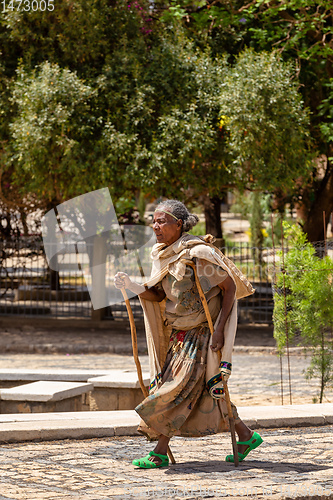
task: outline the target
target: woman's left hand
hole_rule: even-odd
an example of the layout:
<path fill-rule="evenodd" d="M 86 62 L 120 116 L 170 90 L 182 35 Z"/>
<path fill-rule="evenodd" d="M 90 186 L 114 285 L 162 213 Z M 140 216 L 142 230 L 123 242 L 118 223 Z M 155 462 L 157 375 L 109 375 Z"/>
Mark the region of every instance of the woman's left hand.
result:
<path fill-rule="evenodd" d="M 123 288 L 127 288 L 129 289 L 132 282 L 127 273 L 121 272 L 117 272 L 117 273 L 114 278 L 114 283 L 115 287 L 119 289 Z"/>
<path fill-rule="evenodd" d="M 220 350 L 223 347 L 224 343 L 224 334 L 223 330 L 221 331 L 217 331 L 215 330 L 212 336 L 212 339 L 210 347 L 211 347 L 212 351 L 216 352 Z"/>

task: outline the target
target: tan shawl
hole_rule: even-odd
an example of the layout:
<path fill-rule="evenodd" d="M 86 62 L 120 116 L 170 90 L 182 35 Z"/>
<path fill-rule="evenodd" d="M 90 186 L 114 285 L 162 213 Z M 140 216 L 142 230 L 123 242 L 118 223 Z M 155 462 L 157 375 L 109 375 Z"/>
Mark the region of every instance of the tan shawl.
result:
<path fill-rule="evenodd" d="M 186 267 L 180 259 L 204 259 L 223 268 L 233 280 L 236 286 L 235 300 L 224 330 L 225 341 L 221 352 L 222 360 L 231 363 L 232 353 L 237 325 L 237 299 L 250 295 L 255 291 L 247 279 L 235 265 L 218 249 L 212 243 L 213 238 L 210 234 L 203 238 L 184 233 L 178 240 L 166 248 L 165 244 L 155 244 L 152 250 L 151 256 L 153 260 L 153 264 L 151 276 L 145 285 L 149 287 L 156 285 L 170 272 L 178 281 L 183 278 Z M 164 324 L 165 300 L 160 303 L 150 301 L 140 298 L 144 313 L 144 318 L 150 364 L 150 375 L 152 381 L 160 373 L 166 357 L 171 328 Z M 209 348 L 206 381 L 217 375 L 220 356 Z M 215 325 L 219 322 L 218 316 Z"/>

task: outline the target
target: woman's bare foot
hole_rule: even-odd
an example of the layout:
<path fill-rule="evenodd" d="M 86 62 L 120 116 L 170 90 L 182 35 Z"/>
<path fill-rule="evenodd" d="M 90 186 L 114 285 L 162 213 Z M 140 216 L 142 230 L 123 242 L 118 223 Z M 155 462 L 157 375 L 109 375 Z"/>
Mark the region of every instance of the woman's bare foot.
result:
<path fill-rule="evenodd" d="M 170 439 L 168 436 L 162 435 L 161 435 L 156 446 L 153 451 L 158 454 L 167 455 L 167 450 Z"/>
<path fill-rule="evenodd" d="M 241 420 L 241 422 L 235 425 L 235 428 L 239 438 L 239 441 L 244 442 L 244 441 L 248 441 L 252 436 L 253 435 L 253 431 L 248 427 Z M 240 445 L 239 443 L 238 448 L 238 452 L 244 454 L 245 452 L 249 447 L 248 445 Z"/>

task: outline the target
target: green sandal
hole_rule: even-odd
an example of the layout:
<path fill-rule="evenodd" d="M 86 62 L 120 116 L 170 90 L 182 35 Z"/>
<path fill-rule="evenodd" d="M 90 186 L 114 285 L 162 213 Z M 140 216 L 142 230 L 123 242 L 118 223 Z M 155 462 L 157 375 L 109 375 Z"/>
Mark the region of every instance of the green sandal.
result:
<path fill-rule="evenodd" d="M 242 453 L 238 452 L 239 462 L 243 461 L 252 449 L 253 450 L 259 446 L 263 441 L 262 437 L 256 432 L 255 431 L 249 440 L 244 442 L 239 441 L 236 443 L 242 445 L 246 445 L 250 446 L 244 451 L 246 452 Z M 227 455 L 225 460 L 228 462 L 234 462 L 234 455 Z"/>
<path fill-rule="evenodd" d="M 169 465 L 169 460 L 167 455 L 158 454 L 153 451 L 150 451 L 148 455 L 139 459 L 132 460 L 132 464 L 138 467 L 143 468 L 154 468 L 165 467 Z M 157 464 L 149 460 L 150 456 L 155 456 L 161 459 L 161 463 L 157 465 Z"/>

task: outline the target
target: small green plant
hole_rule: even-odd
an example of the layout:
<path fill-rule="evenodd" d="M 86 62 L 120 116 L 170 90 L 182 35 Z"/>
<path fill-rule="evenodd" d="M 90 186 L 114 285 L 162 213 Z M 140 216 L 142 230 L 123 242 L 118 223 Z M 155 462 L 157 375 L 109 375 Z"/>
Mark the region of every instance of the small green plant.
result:
<path fill-rule="evenodd" d="M 325 389 L 333 383 L 333 304 L 333 263 L 330 257 L 319 258 L 316 254 L 313 245 L 306 240 L 306 236 L 298 226 L 284 222 L 283 227 L 286 239 L 289 243 L 290 249 L 285 256 L 284 265 L 277 277 L 276 284 L 277 292 L 274 296 L 274 334 L 279 351 L 283 352 L 287 342 L 295 342 L 299 345 L 305 347 L 307 352 L 311 355 L 311 363 L 306 372 L 306 378 L 320 378 L 320 392 L 317 399 L 322 403 Z"/>
<path fill-rule="evenodd" d="M 189 232 L 190 234 L 198 236 L 201 236 L 206 234 L 205 227 L 205 222 L 203 221 L 199 221 Z"/>

